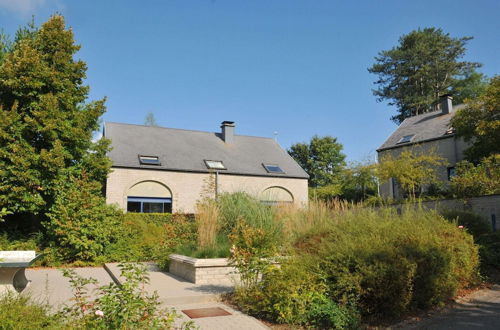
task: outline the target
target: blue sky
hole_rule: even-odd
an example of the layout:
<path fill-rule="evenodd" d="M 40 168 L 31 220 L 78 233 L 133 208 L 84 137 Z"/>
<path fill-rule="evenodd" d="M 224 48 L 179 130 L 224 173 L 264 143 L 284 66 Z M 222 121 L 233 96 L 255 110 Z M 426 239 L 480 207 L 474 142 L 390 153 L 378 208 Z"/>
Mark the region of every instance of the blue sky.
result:
<path fill-rule="evenodd" d="M 38 25 L 55 12 L 62 13 L 82 47 L 77 56 L 88 63 L 88 82 L 91 88 L 91 100 L 108 96 L 106 121 L 142 124 L 147 113 L 152 111 L 161 126 L 218 132 L 220 121 L 235 120 L 237 134 L 273 137 L 275 132 L 281 145 L 287 149 L 292 143 L 308 141 L 314 134 L 337 136 L 351 162 L 375 157 L 375 151 L 397 126 L 389 120 L 396 110 L 383 103 L 377 103 L 371 91 L 375 77 L 367 72 L 378 52 L 395 46 L 400 36 L 420 27 L 438 26 L 455 37 L 472 36 L 465 59 L 484 63 L 480 71 L 490 76 L 500 73 L 500 0 L 464 1 L 460 0 L 440 1 L 344 1 L 336 0 L 320 1 L 269 0 L 255 1 L 223 0 L 134 1 L 0 0 L 0 26 L 6 33 L 14 33 L 18 26 L 27 22 L 34 13 Z"/>

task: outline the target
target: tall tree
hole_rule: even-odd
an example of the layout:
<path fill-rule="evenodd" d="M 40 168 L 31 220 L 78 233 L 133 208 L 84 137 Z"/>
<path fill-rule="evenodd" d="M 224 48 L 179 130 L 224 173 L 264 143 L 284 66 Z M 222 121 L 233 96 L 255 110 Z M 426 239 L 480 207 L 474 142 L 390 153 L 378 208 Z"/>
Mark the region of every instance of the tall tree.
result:
<path fill-rule="evenodd" d="M 451 125 L 456 131 L 456 135 L 471 143 L 471 145 L 465 152 L 467 159 L 476 163 L 484 157 L 495 154 L 500 154 L 500 76 L 494 76 L 484 92 L 479 98 L 468 100 L 465 108 L 458 111 L 451 121 Z"/>
<path fill-rule="evenodd" d="M 149 126 L 158 126 L 158 125 L 153 113 L 152 112 L 148 112 L 146 116 L 144 121 L 144 125 Z"/>
<path fill-rule="evenodd" d="M 329 185 L 337 182 L 340 174 L 345 165 L 345 156 L 342 152 L 343 146 L 337 142 L 336 138 L 329 136 L 320 137 L 315 135 L 308 144 L 304 143 L 298 143 L 291 146 L 288 152 L 310 176 L 309 182 L 310 186 L 315 187 Z"/>
<path fill-rule="evenodd" d="M 103 182 L 109 170 L 110 162 L 105 153 L 109 146 L 109 141 L 102 139 L 96 143 L 92 143 L 92 132 L 98 129 L 99 117 L 105 112 L 104 99 L 85 104 L 90 88 L 82 83 L 85 78 L 86 65 L 83 61 L 73 59 L 80 46 L 74 44 L 72 29 L 66 29 L 63 17 L 56 14 L 38 29 L 33 29 L 18 33 L 14 46 L 6 54 L 0 65 L 0 208 L 4 207 L 16 213 L 44 214 L 52 205 L 60 188 L 61 179 L 71 173 L 78 175 L 84 171 L 89 179 L 98 182 Z"/>
<path fill-rule="evenodd" d="M 471 76 L 480 65 L 479 63 L 460 61 L 466 52 L 465 44 L 473 37 L 454 38 L 440 29 L 432 28 L 426 28 L 410 32 L 399 39 L 399 45 L 389 50 L 381 51 L 375 59 L 376 63 L 367 70 L 371 73 L 376 74 L 379 79 L 374 83 L 379 86 L 373 92 L 379 102 L 387 100 L 389 105 L 395 105 L 399 113 L 390 119 L 400 124 L 405 118 L 427 112 L 436 110 L 440 95 L 447 93 L 464 83 L 464 79 Z"/>

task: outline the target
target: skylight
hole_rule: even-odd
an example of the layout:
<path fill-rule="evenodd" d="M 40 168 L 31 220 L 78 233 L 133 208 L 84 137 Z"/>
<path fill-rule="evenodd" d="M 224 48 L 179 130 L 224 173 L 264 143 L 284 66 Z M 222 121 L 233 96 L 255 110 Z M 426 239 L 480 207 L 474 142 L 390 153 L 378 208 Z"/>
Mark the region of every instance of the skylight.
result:
<path fill-rule="evenodd" d="M 206 160 L 204 160 L 205 163 L 208 169 L 212 169 L 225 170 L 226 168 L 223 163 L 222 161 Z"/>
<path fill-rule="evenodd" d="M 139 158 L 140 164 L 145 165 L 161 165 L 160 161 L 158 156 L 143 156 L 139 155 Z"/>
<path fill-rule="evenodd" d="M 285 173 L 281 168 L 280 166 L 273 164 L 262 164 L 268 173 Z"/>
<path fill-rule="evenodd" d="M 450 129 L 449 127 L 445 133 L 445 135 L 447 135 L 454 134 L 455 132 L 455 130 L 452 126 Z"/>
<path fill-rule="evenodd" d="M 415 135 L 405 135 L 407 136 L 403 136 L 397 143 L 397 144 L 406 143 L 410 142 L 414 136 Z"/>

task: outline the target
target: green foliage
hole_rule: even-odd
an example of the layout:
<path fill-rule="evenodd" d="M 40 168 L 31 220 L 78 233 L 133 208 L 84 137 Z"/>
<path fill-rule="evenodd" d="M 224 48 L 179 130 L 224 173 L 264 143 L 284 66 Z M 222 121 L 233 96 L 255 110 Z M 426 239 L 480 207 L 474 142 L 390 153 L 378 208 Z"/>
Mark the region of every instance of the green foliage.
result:
<path fill-rule="evenodd" d="M 126 213 L 123 217 L 120 226 L 121 230 L 118 234 L 115 242 L 105 247 L 105 261 L 158 261 L 161 267 L 165 267 L 168 260 L 168 255 L 181 245 L 189 244 L 191 242 L 196 242 L 196 229 L 194 221 L 186 216 L 178 214 L 150 213 Z"/>
<path fill-rule="evenodd" d="M 453 95 L 453 102 L 456 104 L 462 104 L 469 100 L 474 99 L 484 94 L 488 85 L 489 79 L 482 73 L 478 72 L 471 68 L 472 69 L 467 70 L 462 74 L 457 77 L 458 78 L 454 86 L 452 86 L 450 94 Z"/>
<path fill-rule="evenodd" d="M 500 154 L 496 154 L 485 158 L 476 167 L 473 163 L 466 161 L 462 161 L 456 165 L 456 175 L 451 180 L 451 191 L 456 197 L 463 198 L 495 194 L 500 194 Z"/>
<path fill-rule="evenodd" d="M 276 232 L 268 231 L 264 228 L 255 227 L 241 220 L 233 230 L 229 237 L 232 244 L 231 253 L 229 260 L 230 264 L 236 268 L 240 275 L 241 285 L 246 288 L 252 287 L 259 279 L 272 265 L 272 257 L 277 256 L 280 245 Z"/>
<path fill-rule="evenodd" d="M 451 126 L 456 130 L 456 135 L 471 143 L 471 145 L 465 152 L 466 157 L 471 161 L 477 163 L 481 158 L 496 154 L 500 154 L 500 76 L 494 76 L 491 80 L 484 93 L 480 96 L 476 98 L 467 100 L 465 108 L 458 111 L 451 121 Z"/>
<path fill-rule="evenodd" d="M 373 92 L 378 101 L 388 100 L 390 105 L 395 105 L 399 113 L 390 119 L 400 124 L 405 118 L 435 110 L 439 99 L 440 95 L 448 93 L 450 89 L 470 97 L 482 90 L 477 88 L 477 78 L 474 69 L 481 65 L 477 63 L 460 61 L 466 52 L 465 44 L 473 37 L 454 38 L 440 29 L 433 28 L 417 29 L 399 38 L 399 45 L 389 50 L 381 51 L 375 59 L 375 64 L 367 70 L 378 76 L 378 80 L 374 82 L 379 86 Z M 459 99 L 464 99 L 459 94 Z"/>
<path fill-rule="evenodd" d="M 459 226 L 463 226 L 465 230 L 473 236 L 475 240 L 483 235 L 488 234 L 492 232 L 492 226 L 487 220 L 480 216 L 472 212 L 456 210 L 446 210 L 441 212 L 444 218 L 455 223 Z"/>
<path fill-rule="evenodd" d="M 318 266 L 314 271 L 319 272 L 327 281 L 330 297 L 341 303 L 355 302 L 365 316 L 374 316 L 383 318 L 399 316 L 415 308 L 425 308 L 441 304 L 455 295 L 458 289 L 468 286 L 476 280 L 478 263 L 477 249 L 470 235 L 446 221 L 434 212 L 424 211 L 405 210 L 401 216 L 391 209 L 377 211 L 359 210 L 345 213 L 343 221 L 331 227 L 314 251 L 308 251 L 303 258 L 313 258 Z"/>
<path fill-rule="evenodd" d="M 358 315 L 351 309 L 337 305 L 327 297 L 327 287 L 316 275 L 309 272 L 302 266 L 293 262 L 285 262 L 279 267 L 273 266 L 266 271 L 261 280 L 251 287 L 237 287 L 234 297 L 240 308 L 249 313 L 280 323 L 295 325 L 307 325 L 323 329 L 339 329 L 354 328 L 358 322 Z"/>
<path fill-rule="evenodd" d="M 1 209 L 0 210 L 0 222 L 4 221 L 4 217 L 10 214 L 12 214 L 12 212 L 8 211 L 5 207 Z"/>
<path fill-rule="evenodd" d="M 72 29 L 66 29 L 63 17 L 56 14 L 38 29 L 32 24 L 18 31 L 14 45 L 8 49 L 0 63 L 0 207 L 5 207 L 17 214 L 23 212 L 41 217 L 52 207 L 57 195 L 61 189 L 60 184 L 69 172 L 85 172 L 90 180 L 104 182 L 111 164 L 105 154 L 108 149 L 109 141 L 92 142 L 92 133 L 99 128 L 99 118 L 105 111 L 104 100 L 85 103 L 89 90 L 88 86 L 83 85 L 86 69 L 85 62 L 73 59 L 80 47 L 74 44 Z"/>
<path fill-rule="evenodd" d="M 76 176 L 69 174 L 65 180 L 59 182 L 60 188 L 53 205 L 47 214 L 48 221 L 44 222 L 48 237 L 61 247 L 60 251 L 62 259 L 67 262 L 80 261 L 84 262 L 93 261 L 104 254 L 105 246 L 115 241 L 120 228 L 119 216 L 122 212 L 111 206 L 106 204 L 100 193 L 101 187 L 96 181 L 89 181 L 87 175 Z"/>
<path fill-rule="evenodd" d="M 50 315 L 48 307 L 33 303 L 27 295 L 10 294 L 0 295 L 0 329 L 5 330 L 11 330 L 24 329 L 28 330 L 49 329 L 60 329 L 61 319 L 57 316 Z"/>
<path fill-rule="evenodd" d="M 342 152 L 343 146 L 337 142 L 336 138 L 329 136 L 320 137 L 315 135 L 308 144 L 302 143 L 298 143 L 291 146 L 288 152 L 309 175 L 309 185 L 315 187 L 329 185 L 338 182 L 339 177 L 342 170 L 345 165 L 345 156 Z"/>
<path fill-rule="evenodd" d="M 384 155 L 380 158 L 379 163 L 376 168 L 376 174 L 381 181 L 386 181 L 392 178 L 396 179 L 398 183 L 407 194 L 414 200 L 416 197 L 417 189 L 422 186 L 431 184 L 436 181 L 436 167 L 445 165 L 445 160 L 434 152 L 418 153 L 408 149 L 402 151 L 397 157 L 393 157 L 391 153 Z"/>
<path fill-rule="evenodd" d="M 100 288 L 97 299 L 93 301 L 89 299 L 87 285 L 97 283 L 94 278 L 84 278 L 78 275 L 72 270 L 63 270 L 64 276 L 69 278 L 74 294 L 73 305 L 67 307 L 62 311 L 61 316 L 69 317 L 71 327 L 78 324 L 78 328 L 87 329 L 147 329 L 172 328 L 177 317 L 175 310 L 161 310 L 157 293 L 149 294 L 144 291 L 144 287 L 149 281 L 146 266 L 142 264 L 120 264 L 121 276 L 124 280 L 120 285 L 113 283 Z M 182 324 L 181 328 L 188 329 L 192 327 L 192 322 Z"/>
<path fill-rule="evenodd" d="M 195 258 L 227 258 L 230 256 L 230 252 L 231 244 L 227 235 L 220 234 L 216 236 L 215 243 L 213 246 L 201 247 L 200 248 L 196 241 L 190 241 L 178 246 L 174 251 L 174 253 L 182 255 L 189 256 Z"/>

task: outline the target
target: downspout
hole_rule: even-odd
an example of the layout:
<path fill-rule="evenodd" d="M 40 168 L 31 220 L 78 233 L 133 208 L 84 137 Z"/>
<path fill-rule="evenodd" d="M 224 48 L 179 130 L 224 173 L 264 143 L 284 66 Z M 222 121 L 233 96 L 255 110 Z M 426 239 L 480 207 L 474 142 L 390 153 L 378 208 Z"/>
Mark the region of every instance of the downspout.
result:
<path fill-rule="evenodd" d="M 215 200 L 219 199 L 218 198 L 218 184 L 219 171 L 215 171 Z"/>

